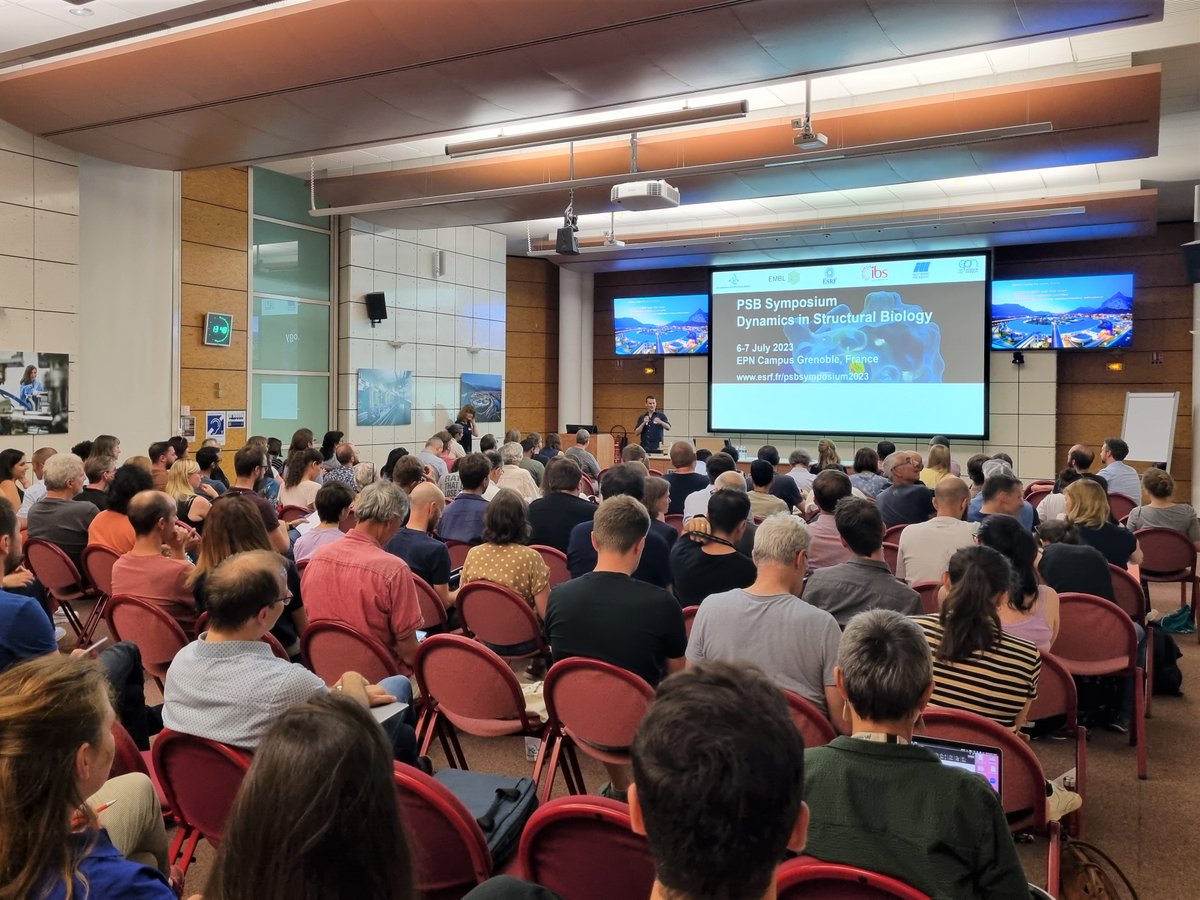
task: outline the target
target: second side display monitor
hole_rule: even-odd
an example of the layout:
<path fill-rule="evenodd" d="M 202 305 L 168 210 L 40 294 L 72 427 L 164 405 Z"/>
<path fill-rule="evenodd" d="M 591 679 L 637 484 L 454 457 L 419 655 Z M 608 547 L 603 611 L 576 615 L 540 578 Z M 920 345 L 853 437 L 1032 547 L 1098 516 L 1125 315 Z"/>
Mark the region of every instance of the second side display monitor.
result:
<path fill-rule="evenodd" d="M 985 252 L 901 258 L 881 258 L 764 268 L 715 270 L 712 274 L 710 393 L 710 431 L 752 432 L 987 437 L 988 295 L 989 257 Z"/>

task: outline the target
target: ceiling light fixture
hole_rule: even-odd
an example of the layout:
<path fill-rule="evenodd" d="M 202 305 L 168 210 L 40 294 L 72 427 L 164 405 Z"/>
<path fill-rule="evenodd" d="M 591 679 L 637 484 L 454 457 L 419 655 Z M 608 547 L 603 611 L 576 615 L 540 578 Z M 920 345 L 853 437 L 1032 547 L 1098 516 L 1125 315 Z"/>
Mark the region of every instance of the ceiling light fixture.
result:
<path fill-rule="evenodd" d="M 68 10 L 69 14 L 79 17 L 86 17 L 91 16 L 95 13 L 92 9 L 80 6 L 75 6 Z"/>
<path fill-rule="evenodd" d="M 748 101 L 742 100 L 702 107 L 686 108 L 665 113 L 640 115 L 586 125 L 571 126 L 487 139 L 447 143 L 444 155 L 453 158 L 624 135 L 637 132 L 733 120 L 746 117 L 749 110 Z"/>

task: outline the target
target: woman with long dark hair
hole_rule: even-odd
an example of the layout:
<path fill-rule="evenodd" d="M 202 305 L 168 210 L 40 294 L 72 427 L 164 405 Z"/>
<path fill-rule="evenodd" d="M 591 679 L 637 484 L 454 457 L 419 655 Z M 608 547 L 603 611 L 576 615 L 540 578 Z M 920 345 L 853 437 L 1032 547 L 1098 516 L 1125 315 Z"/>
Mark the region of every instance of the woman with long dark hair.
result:
<path fill-rule="evenodd" d="M 26 486 L 26 478 L 28 467 L 24 452 L 18 449 L 8 448 L 0 452 L 0 496 L 8 500 L 15 510 L 20 509 L 24 496 Z"/>
<path fill-rule="evenodd" d="M 285 469 L 284 484 L 279 493 L 279 502 L 283 505 L 293 505 L 307 508 L 311 511 L 315 506 L 315 497 L 321 486 L 318 480 L 321 470 L 322 459 L 320 451 L 311 448 L 292 452 L 287 461 Z"/>
<path fill-rule="evenodd" d="M 205 892 L 205 900 L 415 900 L 412 859 L 401 821 L 393 772 L 393 755 L 382 730 L 367 710 L 343 697 L 328 692 L 289 710 L 272 725 L 257 749 L 252 766 L 239 791 L 224 832 L 218 857 Z"/>
<path fill-rule="evenodd" d="M 1043 652 L 1048 652 L 1059 630 L 1059 597 L 1054 589 L 1040 582 L 1036 567 L 1039 549 L 1035 538 L 1012 516 L 990 516 L 978 527 L 977 538 L 980 544 L 993 548 L 1008 560 L 1014 571 L 1015 580 L 1007 602 L 998 606 L 998 613 L 1003 631 L 1032 642 Z"/>

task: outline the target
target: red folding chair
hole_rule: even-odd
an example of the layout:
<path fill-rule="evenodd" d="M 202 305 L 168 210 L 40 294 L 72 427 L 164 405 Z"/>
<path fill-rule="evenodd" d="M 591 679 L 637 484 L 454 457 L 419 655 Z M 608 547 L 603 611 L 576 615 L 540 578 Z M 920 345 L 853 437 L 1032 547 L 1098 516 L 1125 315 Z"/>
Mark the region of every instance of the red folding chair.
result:
<path fill-rule="evenodd" d="M 396 674 L 396 664 L 387 648 L 373 636 L 360 633 L 343 621 L 322 619 L 310 622 L 301 637 L 301 657 L 305 665 L 332 687 L 346 671 L 358 672 L 370 683 L 375 684 L 385 678 Z"/>
<path fill-rule="evenodd" d="M 354 529 L 357 523 L 357 517 L 352 508 L 342 519 L 339 524 L 339 530 L 346 533 Z"/>
<path fill-rule="evenodd" d="M 1109 568 L 1116 602 L 1130 617 L 1144 629 L 1148 628 L 1146 618 L 1149 609 L 1149 605 L 1139 580 L 1124 568 L 1109 564 Z M 1146 718 L 1152 717 L 1153 678 L 1154 674 L 1154 645 L 1153 634 L 1147 631 L 1145 668 L 1146 676 Z"/>
<path fill-rule="evenodd" d="M 911 586 L 920 596 L 921 609 L 923 614 L 937 614 L 940 610 L 941 603 L 940 598 L 941 582 L 935 581 L 914 582 Z"/>
<path fill-rule="evenodd" d="M 1064 731 L 1069 732 L 1075 743 L 1076 765 L 1076 790 L 1084 799 L 1084 805 L 1069 817 L 1068 829 L 1073 837 L 1082 838 L 1084 830 L 1084 813 L 1087 808 L 1086 781 L 1087 770 L 1086 763 L 1087 729 L 1078 723 L 1078 701 L 1076 685 L 1073 677 L 1065 665 L 1051 654 L 1044 651 L 1042 655 L 1042 668 L 1038 686 L 1038 695 L 1031 704 L 1028 719 L 1032 721 L 1061 716 L 1065 718 Z"/>
<path fill-rule="evenodd" d="M 1140 504 L 1138 499 L 1131 498 L 1123 494 L 1110 492 L 1107 495 L 1109 502 L 1110 508 L 1113 518 L 1119 521 L 1124 520 Z"/>
<path fill-rule="evenodd" d="M 1053 493 L 1053 487 L 1036 487 L 1032 486 L 1026 490 L 1024 498 L 1035 510 L 1046 497 Z"/>
<path fill-rule="evenodd" d="M 836 736 L 836 730 L 826 715 L 812 703 L 796 693 L 785 690 L 784 694 L 788 703 L 789 711 L 798 730 L 803 737 L 805 749 L 830 743 Z"/>
<path fill-rule="evenodd" d="M 681 535 L 684 529 L 684 518 L 683 514 L 667 514 L 665 517 L 665 522 L 673 528 L 674 528 L 677 533 Z"/>
<path fill-rule="evenodd" d="M 290 523 L 296 521 L 307 518 L 311 514 L 313 510 L 306 507 L 295 505 L 283 505 L 279 512 L 279 519 L 286 523 Z"/>
<path fill-rule="evenodd" d="M 901 523 L 888 527 L 885 531 L 883 539 L 886 543 L 898 544 L 901 535 L 908 523 Z"/>
<path fill-rule="evenodd" d="M 873 900 L 929 900 L 928 895 L 894 878 L 849 865 L 821 862 L 799 857 L 784 863 L 776 871 L 777 900 Z"/>
<path fill-rule="evenodd" d="M 164 684 L 168 668 L 175 655 L 189 643 L 189 638 L 171 615 L 149 602 L 129 596 L 118 595 L 111 598 L 105 608 L 105 618 L 110 635 L 114 641 L 128 640 L 137 645 L 141 654 L 143 666 L 155 679 L 161 691 Z"/>
<path fill-rule="evenodd" d="M 449 626 L 447 609 L 443 604 L 440 596 L 430 584 L 420 577 L 414 574 L 413 578 L 423 619 L 422 624 L 423 630 L 439 629 L 443 632 L 447 631 Z"/>
<path fill-rule="evenodd" d="M 602 762 L 617 765 L 630 765 L 630 750 L 637 727 L 653 699 L 653 688 L 639 676 L 609 663 L 581 657 L 560 660 L 551 667 L 542 686 L 549 722 L 534 772 L 542 777 L 542 803 L 549 801 L 560 761 L 564 756 L 563 773 L 570 794 L 581 794 L 586 792 L 575 748 Z"/>
<path fill-rule="evenodd" d="M 539 553 L 550 570 L 549 583 L 552 588 L 571 579 L 566 554 L 556 548 L 543 545 L 530 545 L 532 549 Z"/>
<path fill-rule="evenodd" d="M 91 643 L 92 631 L 88 629 L 72 606 L 74 602 L 96 599 L 99 606 L 99 594 L 86 584 L 75 564 L 60 547 L 46 540 L 31 537 L 24 545 L 24 563 L 63 611 L 68 623 L 83 646 Z M 94 630 L 96 622 L 93 610 L 88 620 Z"/>
<path fill-rule="evenodd" d="M 531 645 L 531 651 L 499 655 L 506 659 L 521 659 L 539 656 L 549 659 L 550 651 L 542 635 L 541 625 L 533 611 L 525 600 L 507 587 L 487 581 L 474 581 L 461 588 L 456 601 L 465 632 L 494 647 L 512 648 Z"/>
<path fill-rule="evenodd" d="M 1023 499 L 1029 502 L 1036 507 L 1037 503 L 1031 499 L 1031 495 L 1036 492 L 1045 491 L 1047 494 L 1053 491 L 1055 484 L 1054 480 L 1040 479 L 1029 482 L 1026 486 L 1023 493 Z"/>
<path fill-rule="evenodd" d="M 682 613 L 686 636 L 690 639 L 691 634 L 695 618 L 700 608 L 699 604 L 683 608 Z"/>
<path fill-rule="evenodd" d="M 1196 619 L 1197 598 L 1200 591 L 1200 579 L 1197 572 L 1197 552 L 1193 543 L 1185 534 L 1170 528 L 1150 527 L 1136 530 L 1134 534 L 1143 553 L 1143 558 L 1140 568 L 1141 579 L 1151 583 L 1180 583 L 1180 607 L 1187 603 L 1187 585 L 1191 587 L 1190 603 L 1192 610 L 1192 619 Z"/>
<path fill-rule="evenodd" d="M 887 542 L 885 541 L 882 546 L 884 560 L 890 572 L 895 575 L 897 569 L 897 565 L 899 554 L 899 549 L 898 544 Z"/>
<path fill-rule="evenodd" d="M 80 558 L 87 579 L 100 595 L 84 625 L 84 630 L 90 636 L 103 618 L 104 608 L 112 594 L 112 568 L 120 556 L 116 551 L 102 545 L 94 544 L 85 547 Z"/>
<path fill-rule="evenodd" d="M 415 676 L 426 706 L 418 726 L 422 755 L 427 754 L 433 739 L 437 735 L 451 767 L 468 769 L 467 763 L 457 736 L 456 729 L 481 737 L 521 735 L 541 738 L 546 727 L 539 717 L 528 712 L 521 685 L 506 662 L 482 644 L 462 635 L 430 635 L 419 647 L 414 665 Z"/>
<path fill-rule="evenodd" d="M 446 544 L 449 552 L 452 569 L 459 569 L 464 565 L 466 557 L 472 545 L 467 543 L 451 540 L 447 540 Z"/>
<path fill-rule="evenodd" d="M 987 718 L 966 711 L 928 708 L 923 712 L 924 735 L 1001 748 L 1001 801 L 1012 832 L 1043 835 L 1048 838 L 1047 891 L 1054 896 L 1059 894 L 1061 838 L 1061 823 L 1049 820 L 1045 776 L 1040 761 L 1027 744 L 1012 731 Z"/>
<path fill-rule="evenodd" d="M 113 762 L 110 772 L 110 778 L 132 773 L 144 774 L 152 781 L 165 818 L 171 819 L 171 807 L 167 800 L 161 784 L 153 768 L 152 751 L 139 749 L 132 737 L 119 720 L 114 720 L 112 732 L 114 737 L 115 749 Z"/>
<path fill-rule="evenodd" d="M 1147 754 L 1145 724 L 1145 702 L 1146 680 L 1145 671 L 1137 662 L 1137 636 L 1131 619 L 1115 604 L 1105 599 L 1085 594 L 1062 593 L 1060 597 L 1060 630 L 1050 650 L 1074 676 L 1110 675 L 1134 678 L 1134 716 L 1130 730 L 1130 743 L 1137 745 L 1137 770 L 1139 779 L 1147 778 Z M 1153 639 L 1148 634 L 1147 645 Z"/>
<path fill-rule="evenodd" d="M 217 847 L 240 785 L 251 765 L 252 757 L 249 752 L 194 736 L 163 729 L 155 739 L 152 752 L 153 763 L 179 829 L 170 848 L 170 860 L 186 873 L 201 837 Z"/>
<path fill-rule="evenodd" d="M 537 809 L 526 824 L 521 837 L 518 855 L 520 869 L 525 879 L 547 888 L 562 897 L 574 900 L 613 900 L 617 898 L 641 898 L 650 896 L 655 878 L 654 863 L 645 837 L 632 832 L 628 805 L 607 798 L 584 796 L 557 798 Z"/>
<path fill-rule="evenodd" d="M 415 768 L 396 762 L 394 769 L 401 816 L 412 852 L 417 892 L 425 900 L 459 900 L 466 892 L 492 875 L 493 862 L 485 837 L 475 819 L 459 799 L 441 783 Z"/>

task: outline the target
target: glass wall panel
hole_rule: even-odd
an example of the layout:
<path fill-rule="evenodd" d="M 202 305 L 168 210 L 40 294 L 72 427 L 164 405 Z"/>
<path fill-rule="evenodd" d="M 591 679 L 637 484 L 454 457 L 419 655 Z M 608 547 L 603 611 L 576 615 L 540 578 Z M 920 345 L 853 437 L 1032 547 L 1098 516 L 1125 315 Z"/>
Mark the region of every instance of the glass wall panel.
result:
<path fill-rule="evenodd" d="M 251 434 L 279 437 L 286 445 L 294 431 L 301 427 L 308 427 L 317 432 L 323 432 L 331 420 L 329 413 L 329 377 L 325 375 L 318 376 L 300 375 L 269 375 L 253 374 L 252 379 L 252 409 Z"/>
<path fill-rule="evenodd" d="M 254 369 L 307 371 L 325 373 L 329 371 L 329 343 L 330 311 L 328 305 L 273 298 L 255 297 L 251 324 L 252 364 Z"/>
<path fill-rule="evenodd" d="M 324 229 L 329 228 L 329 218 L 316 218 L 309 215 L 310 193 L 306 181 L 267 169 L 255 168 L 253 183 L 253 208 L 256 215 L 288 221 Z M 318 200 L 319 207 L 328 205 Z"/>
<path fill-rule="evenodd" d="M 251 250 L 254 292 L 321 300 L 329 300 L 330 274 L 330 238 L 328 234 L 314 232 L 255 219 L 253 223 L 253 238 Z"/>

